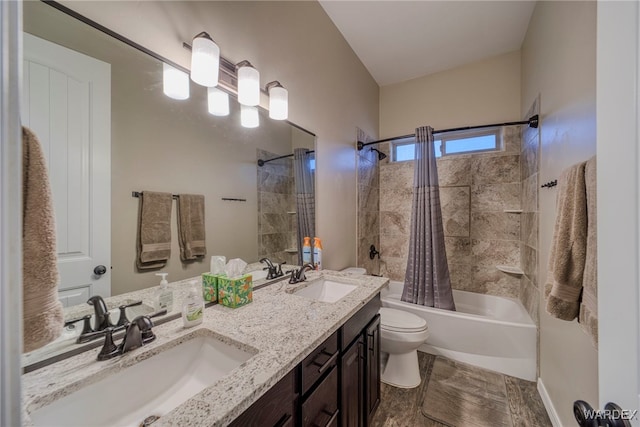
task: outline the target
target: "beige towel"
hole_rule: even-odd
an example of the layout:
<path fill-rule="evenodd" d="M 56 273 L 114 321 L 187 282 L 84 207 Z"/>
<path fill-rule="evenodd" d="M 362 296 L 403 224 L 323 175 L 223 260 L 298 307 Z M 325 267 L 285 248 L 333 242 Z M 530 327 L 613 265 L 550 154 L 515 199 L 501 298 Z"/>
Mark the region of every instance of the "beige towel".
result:
<path fill-rule="evenodd" d="M 202 257 L 206 254 L 205 235 L 204 195 L 198 195 L 180 194 L 178 197 L 178 228 L 180 251 L 182 261 L 191 261 Z"/>
<path fill-rule="evenodd" d="M 22 145 L 23 149 L 23 244 L 23 352 L 31 352 L 53 341 L 60 336 L 63 328 L 64 320 L 62 305 L 58 299 L 58 286 L 59 278 L 57 264 L 56 229 L 54 211 L 46 163 L 38 138 L 28 129 L 23 127 Z"/>
<path fill-rule="evenodd" d="M 138 228 L 138 254 L 136 263 L 138 270 L 144 270 L 160 268 L 164 267 L 170 256 L 171 250 L 171 227 L 170 223 L 173 197 L 171 193 L 162 193 L 158 192 L 144 191 L 140 196 L 140 202 Z"/>
<path fill-rule="evenodd" d="M 595 156 L 587 161 L 585 168 L 586 200 L 587 202 L 587 229 L 586 260 L 583 279 L 583 292 L 578 321 L 583 329 L 591 339 L 593 345 L 597 348 L 598 342 L 597 294 L 597 219 L 596 215 L 597 211 L 596 188 L 596 159 Z"/>
<path fill-rule="evenodd" d="M 578 317 L 586 256 L 587 231 L 587 216 L 585 178 L 585 161 L 572 166 L 564 171 L 559 181 L 559 190 L 557 198 L 556 219 L 549 260 L 549 270 L 545 287 L 546 309 L 550 315 L 563 320 L 570 321 Z"/>

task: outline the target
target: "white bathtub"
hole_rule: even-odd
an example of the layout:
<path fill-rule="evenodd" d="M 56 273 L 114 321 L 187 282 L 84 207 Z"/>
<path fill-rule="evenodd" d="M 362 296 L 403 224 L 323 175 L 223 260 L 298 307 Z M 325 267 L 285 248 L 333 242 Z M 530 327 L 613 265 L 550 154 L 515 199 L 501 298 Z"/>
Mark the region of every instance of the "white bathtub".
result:
<path fill-rule="evenodd" d="M 419 350 L 509 375 L 531 381 L 536 381 L 537 332 L 535 325 L 526 310 L 519 301 L 513 299 L 454 290 L 453 295 L 457 312 L 449 311 L 402 302 L 401 298 L 403 283 L 393 281 L 381 291 L 382 306 L 407 311 L 426 319 L 429 330 L 429 337 L 426 344 L 422 345 Z"/>

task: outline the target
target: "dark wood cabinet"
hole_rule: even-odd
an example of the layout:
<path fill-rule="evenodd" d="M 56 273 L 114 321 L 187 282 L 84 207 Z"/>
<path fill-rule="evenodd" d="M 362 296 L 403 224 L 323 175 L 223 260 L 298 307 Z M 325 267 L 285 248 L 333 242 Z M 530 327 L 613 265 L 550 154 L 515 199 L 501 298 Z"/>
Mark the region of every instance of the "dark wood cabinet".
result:
<path fill-rule="evenodd" d="M 264 395 L 230 424 L 233 427 L 277 427 L 292 426 L 296 425 L 297 410 L 298 402 L 298 395 L 296 391 L 297 375 L 297 370 L 295 369 L 290 372 Z"/>
<path fill-rule="evenodd" d="M 364 374 L 364 340 L 361 334 L 343 354 L 341 360 L 341 390 L 340 388 L 342 414 L 341 419 L 341 427 L 362 427 L 363 402 L 364 390 L 362 378 Z"/>
<path fill-rule="evenodd" d="M 380 370 L 379 366 L 380 332 L 379 309 L 381 305 L 380 296 L 376 296 L 359 310 L 338 330 L 313 351 L 294 369 L 234 421 L 230 425 L 234 427 L 291 427 L 295 426 L 348 427 L 367 427 L 380 401 Z"/>
<path fill-rule="evenodd" d="M 364 411 L 365 425 L 368 426 L 371 424 L 371 420 L 380 402 L 380 316 L 378 313 L 365 330 L 366 346 L 366 354 L 365 358 L 366 362 L 364 384 Z"/>

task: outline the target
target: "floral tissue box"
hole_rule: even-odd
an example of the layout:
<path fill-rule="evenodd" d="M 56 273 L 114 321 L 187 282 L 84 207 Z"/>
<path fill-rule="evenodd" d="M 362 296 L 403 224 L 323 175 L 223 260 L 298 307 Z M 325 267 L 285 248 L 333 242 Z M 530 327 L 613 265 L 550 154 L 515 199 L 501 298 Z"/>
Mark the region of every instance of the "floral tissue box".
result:
<path fill-rule="evenodd" d="M 220 274 L 202 273 L 203 300 L 209 302 L 218 300 L 218 278 L 224 276 Z"/>
<path fill-rule="evenodd" d="M 231 308 L 237 308 L 252 302 L 252 294 L 253 288 L 252 279 L 252 275 L 248 274 L 234 278 L 223 277 L 218 277 L 218 303 Z"/>

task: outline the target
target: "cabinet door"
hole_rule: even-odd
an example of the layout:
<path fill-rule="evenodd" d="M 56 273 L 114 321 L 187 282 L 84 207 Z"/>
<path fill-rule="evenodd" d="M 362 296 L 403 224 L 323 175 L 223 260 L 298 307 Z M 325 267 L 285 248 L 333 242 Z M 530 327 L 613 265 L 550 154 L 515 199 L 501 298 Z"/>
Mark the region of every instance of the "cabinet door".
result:
<path fill-rule="evenodd" d="M 380 401 L 380 315 L 378 314 L 369 324 L 365 330 L 366 338 L 366 365 L 365 388 L 365 413 L 366 425 L 368 426 L 377 408 Z"/>
<path fill-rule="evenodd" d="M 342 427 L 363 427 L 363 403 L 364 357 L 364 340 L 361 334 L 350 346 L 342 356 L 341 365 L 342 380 L 341 385 L 341 395 Z"/>

